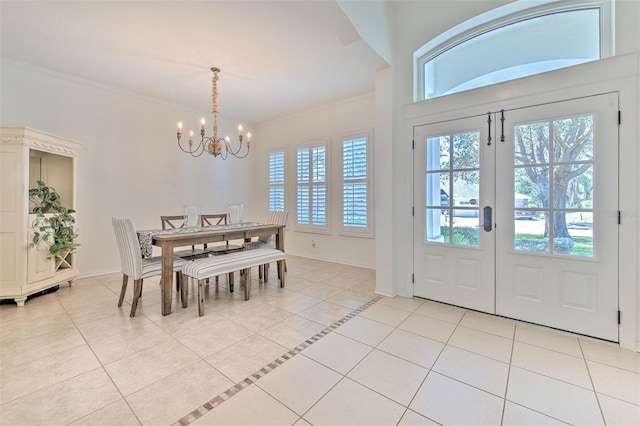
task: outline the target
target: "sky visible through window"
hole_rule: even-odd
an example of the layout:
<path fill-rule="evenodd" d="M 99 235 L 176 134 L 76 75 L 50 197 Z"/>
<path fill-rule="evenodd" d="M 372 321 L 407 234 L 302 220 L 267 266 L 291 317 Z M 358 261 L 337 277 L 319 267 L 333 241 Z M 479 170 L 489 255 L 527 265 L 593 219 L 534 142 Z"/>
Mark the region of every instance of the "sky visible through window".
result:
<path fill-rule="evenodd" d="M 599 59 L 601 55 L 600 8 L 592 8 L 547 14 L 513 23 L 489 31 L 464 41 L 450 40 L 451 46 L 435 56 L 428 53 L 422 57 L 427 59 L 422 67 L 425 99 L 436 97 L 536 74 Z"/>

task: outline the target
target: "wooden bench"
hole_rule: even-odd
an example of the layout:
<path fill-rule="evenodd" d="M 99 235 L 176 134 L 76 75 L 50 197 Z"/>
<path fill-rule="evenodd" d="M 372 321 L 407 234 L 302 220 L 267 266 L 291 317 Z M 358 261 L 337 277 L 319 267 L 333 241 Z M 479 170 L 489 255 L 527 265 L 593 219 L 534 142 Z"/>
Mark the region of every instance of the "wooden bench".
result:
<path fill-rule="evenodd" d="M 257 266 L 276 261 L 278 262 L 278 274 L 280 278 L 280 286 L 284 288 L 284 265 L 285 253 L 278 249 L 264 249 L 250 250 L 230 253 L 224 255 L 195 260 L 184 265 L 182 269 L 183 277 L 198 279 L 198 298 L 199 316 L 204 316 L 204 291 L 205 279 L 239 271 L 244 271 L 245 296 L 245 300 L 249 300 L 250 296 L 251 278 L 251 268 Z M 182 285 L 183 307 L 186 307 L 186 285 Z M 230 282 L 230 291 L 234 290 Z"/>

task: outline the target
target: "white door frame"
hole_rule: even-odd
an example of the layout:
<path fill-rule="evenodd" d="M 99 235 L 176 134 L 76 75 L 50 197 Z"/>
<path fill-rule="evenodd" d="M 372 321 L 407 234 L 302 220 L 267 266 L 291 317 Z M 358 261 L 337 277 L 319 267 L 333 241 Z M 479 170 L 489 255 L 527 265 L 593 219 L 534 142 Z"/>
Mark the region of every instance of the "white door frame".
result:
<path fill-rule="evenodd" d="M 405 124 L 405 135 L 409 141 L 413 137 L 414 127 L 422 124 L 443 121 L 453 118 L 476 115 L 495 110 L 496 105 L 508 109 L 541 104 L 609 92 L 619 92 L 622 120 L 619 128 L 620 148 L 620 175 L 626 179 L 620 179 L 619 196 L 621 215 L 619 247 L 619 302 L 622 318 L 619 331 L 621 347 L 640 351 L 640 320 L 638 316 L 639 296 L 638 246 L 640 214 L 638 193 L 639 177 L 637 164 L 640 164 L 638 141 L 638 95 L 640 54 L 634 54 L 613 57 L 546 73 L 421 102 L 406 105 L 404 110 Z M 413 296 L 412 282 L 399 283 L 394 286 L 394 294 Z M 413 235 L 406 235 L 404 241 L 413 241 Z"/>

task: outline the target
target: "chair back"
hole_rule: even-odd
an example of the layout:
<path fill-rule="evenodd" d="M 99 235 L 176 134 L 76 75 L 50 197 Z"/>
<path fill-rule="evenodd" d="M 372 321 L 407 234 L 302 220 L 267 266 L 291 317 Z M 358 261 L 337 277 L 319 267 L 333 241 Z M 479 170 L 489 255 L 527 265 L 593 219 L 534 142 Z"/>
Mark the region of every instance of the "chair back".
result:
<path fill-rule="evenodd" d="M 221 213 L 219 214 L 203 214 L 199 217 L 201 217 L 201 225 L 202 227 L 218 225 L 227 225 L 227 213 Z"/>
<path fill-rule="evenodd" d="M 132 220 L 127 218 L 113 217 L 112 221 L 121 261 L 122 273 L 134 280 L 142 279 L 142 256 L 139 241 Z"/>
<path fill-rule="evenodd" d="M 283 225 L 286 227 L 288 219 L 289 212 L 287 211 L 270 211 L 268 215 L 267 222 L 268 224 L 272 224 Z"/>
<path fill-rule="evenodd" d="M 161 216 L 162 230 L 170 229 L 184 228 L 184 219 L 185 219 L 184 215 L 171 215 L 167 216 Z"/>
<path fill-rule="evenodd" d="M 288 219 L 289 211 L 270 211 L 268 215 L 266 223 L 271 224 L 284 225 L 283 234 L 286 229 Z M 272 234 L 267 236 L 262 236 L 257 239 L 262 243 L 269 244 L 272 240 Z"/>

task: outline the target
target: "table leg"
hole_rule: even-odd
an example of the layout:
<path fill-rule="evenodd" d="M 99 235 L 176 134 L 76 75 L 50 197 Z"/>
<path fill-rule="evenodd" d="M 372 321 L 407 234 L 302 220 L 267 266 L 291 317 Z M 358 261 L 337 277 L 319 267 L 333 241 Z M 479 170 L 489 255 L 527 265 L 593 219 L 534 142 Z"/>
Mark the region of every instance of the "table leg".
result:
<path fill-rule="evenodd" d="M 286 261 L 282 260 L 277 262 L 278 276 L 280 280 L 280 286 L 284 288 L 285 282 L 284 276 L 286 269 Z M 281 251 L 285 252 L 284 243 L 284 227 L 280 227 L 276 236 L 276 248 Z"/>
<path fill-rule="evenodd" d="M 285 277 L 284 264 L 284 260 L 280 260 L 282 261 L 277 261 L 278 274 L 280 279 L 280 287 L 282 287 L 282 289 L 285 285 Z"/>
<path fill-rule="evenodd" d="M 276 248 L 284 252 L 285 251 L 284 244 L 284 227 L 281 227 L 276 234 Z"/>
<path fill-rule="evenodd" d="M 171 314 L 173 279 L 173 245 L 171 241 L 167 241 L 161 246 L 162 250 L 162 269 L 161 288 L 162 310 L 162 316 Z"/>

